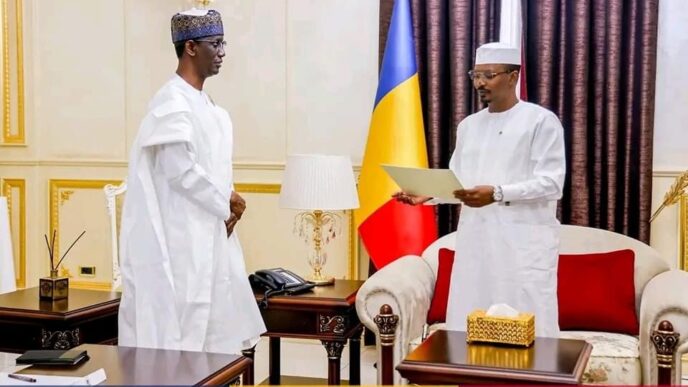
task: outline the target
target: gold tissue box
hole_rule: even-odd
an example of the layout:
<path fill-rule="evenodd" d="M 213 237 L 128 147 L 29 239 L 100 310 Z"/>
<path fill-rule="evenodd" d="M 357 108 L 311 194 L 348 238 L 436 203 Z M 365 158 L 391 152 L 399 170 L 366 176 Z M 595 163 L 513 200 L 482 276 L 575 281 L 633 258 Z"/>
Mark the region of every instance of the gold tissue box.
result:
<path fill-rule="evenodd" d="M 528 347 L 532 344 L 535 338 L 534 315 L 530 313 L 520 313 L 516 318 L 496 317 L 486 316 L 486 310 L 478 309 L 469 314 L 467 318 L 467 342 L 484 342 L 516 345 Z"/>

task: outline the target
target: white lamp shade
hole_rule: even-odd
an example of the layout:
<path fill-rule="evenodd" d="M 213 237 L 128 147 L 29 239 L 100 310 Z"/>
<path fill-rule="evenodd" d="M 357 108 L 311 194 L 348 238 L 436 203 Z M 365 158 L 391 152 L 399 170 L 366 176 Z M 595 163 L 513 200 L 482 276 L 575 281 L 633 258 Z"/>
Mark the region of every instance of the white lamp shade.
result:
<path fill-rule="evenodd" d="M 359 204 L 352 165 L 348 156 L 306 154 L 288 155 L 280 195 L 279 204 L 281 208 L 286 208 L 304 210 L 342 210 L 358 208 Z"/>

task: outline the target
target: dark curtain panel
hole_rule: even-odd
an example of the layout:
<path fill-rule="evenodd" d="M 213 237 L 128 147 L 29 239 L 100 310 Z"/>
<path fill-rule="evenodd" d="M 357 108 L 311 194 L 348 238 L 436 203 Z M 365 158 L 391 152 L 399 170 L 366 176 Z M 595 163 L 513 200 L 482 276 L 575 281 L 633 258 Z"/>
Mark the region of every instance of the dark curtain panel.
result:
<path fill-rule="evenodd" d="M 559 116 L 565 129 L 568 170 L 564 195 L 559 210 L 561 222 L 612 230 L 648 242 L 650 235 L 651 186 L 658 0 L 523 0 L 528 99 L 553 111 Z"/>
<path fill-rule="evenodd" d="M 482 109 L 467 73 L 472 68 L 476 48 L 482 44 L 499 40 L 500 0 L 411 0 L 416 54 L 430 167 L 436 168 L 446 168 L 456 143 L 456 128 L 459 122 L 468 115 Z M 455 230 L 458 217 L 458 206 L 438 205 L 438 220 L 440 236 Z M 379 50 L 381 63 L 393 6 L 395 0 L 380 0 L 380 31 Z"/>

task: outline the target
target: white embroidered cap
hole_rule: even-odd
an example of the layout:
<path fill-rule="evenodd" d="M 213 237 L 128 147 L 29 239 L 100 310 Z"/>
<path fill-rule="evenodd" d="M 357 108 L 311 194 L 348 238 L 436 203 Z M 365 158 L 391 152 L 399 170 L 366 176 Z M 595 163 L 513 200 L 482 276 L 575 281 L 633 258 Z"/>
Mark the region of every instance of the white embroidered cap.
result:
<path fill-rule="evenodd" d="M 521 65 L 521 58 L 519 49 L 500 42 L 494 42 L 492 43 L 488 43 L 481 46 L 476 50 L 476 56 L 475 63 L 476 65 L 483 64 L 506 64 Z"/>

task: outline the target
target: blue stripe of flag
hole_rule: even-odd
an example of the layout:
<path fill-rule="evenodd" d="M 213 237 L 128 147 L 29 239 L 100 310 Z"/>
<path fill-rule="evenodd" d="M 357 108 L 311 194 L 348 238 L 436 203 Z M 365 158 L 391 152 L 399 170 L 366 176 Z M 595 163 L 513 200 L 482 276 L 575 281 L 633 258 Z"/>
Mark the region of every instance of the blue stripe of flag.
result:
<path fill-rule="evenodd" d="M 395 87 L 413 75 L 417 72 L 413 35 L 411 10 L 409 0 L 396 0 L 394 7 L 385 48 L 379 83 L 375 100 L 375 107 L 383 97 Z"/>

